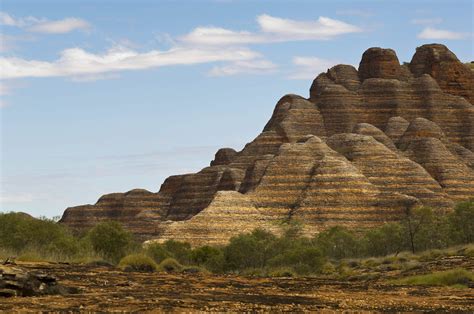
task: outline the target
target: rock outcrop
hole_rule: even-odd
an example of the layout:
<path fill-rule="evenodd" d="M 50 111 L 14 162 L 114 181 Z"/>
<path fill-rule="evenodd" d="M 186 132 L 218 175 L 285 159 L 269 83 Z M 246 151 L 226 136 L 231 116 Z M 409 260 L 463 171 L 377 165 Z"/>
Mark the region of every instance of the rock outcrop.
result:
<path fill-rule="evenodd" d="M 271 117 L 260 135 L 238 152 L 230 148 L 220 149 L 209 166 L 197 173 L 173 176 L 166 179 L 157 193 L 140 190 L 104 195 L 96 204 L 67 208 L 61 222 L 75 228 L 87 228 L 102 220 L 113 219 L 120 221 L 143 239 L 176 239 L 189 241 L 194 245 L 223 243 L 236 234 L 259 227 L 277 231 L 278 222 L 289 219 L 304 220 L 306 234 L 314 234 L 332 225 L 343 225 L 355 228 L 363 228 L 400 219 L 408 209 L 418 206 L 428 206 L 445 211 L 451 210 L 456 202 L 474 196 L 474 139 L 473 72 L 443 45 L 433 44 L 418 47 L 410 63 L 401 66 L 394 50 L 370 47 L 363 55 L 358 69 L 348 65 L 337 65 L 317 76 L 312 85 L 308 99 L 295 95 L 286 95 L 279 100 Z"/>
<path fill-rule="evenodd" d="M 22 267 L 14 265 L 0 265 L 0 297 L 26 297 L 59 294 L 70 294 L 77 293 L 78 289 L 63 286 L 59 284 L 56 278 L 47 274 L 28 271 Z"/>

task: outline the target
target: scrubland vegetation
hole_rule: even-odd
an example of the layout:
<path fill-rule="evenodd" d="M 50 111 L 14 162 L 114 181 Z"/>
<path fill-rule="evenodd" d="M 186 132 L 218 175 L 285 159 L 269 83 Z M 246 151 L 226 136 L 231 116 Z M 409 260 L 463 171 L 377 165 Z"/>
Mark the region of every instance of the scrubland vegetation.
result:
<path fill-rule="evenodd" d="M 153 243 L 142 247 L 118 222 L 103 222 L 81 235 L 75 235 L 64 226 L 48 219 L 34 219 L 25 214 L 17 213 L 0 214 L 0 257 L 16 256 L 18 260 L 37 260 L 116 265 L 125 271 L 205 272 L 265 276 L 299 276 L 324 275 L 342 278 L 356 274 L 353 269 L 362 268 L 381 271 L 399 269 L 408 270 L 416 267 L 421 261 L 433 259 L 441 256 L 462 255 L 474 258 L 474 200 L 458 204 L 453 212 L 444 215 L 436 214 L 428 208 L 421 208 L 411 211 L 399 223 L 388 223 L 376 228 L 357 233 L 343 227 L 334 227 L 324 231 L 312 238 L 303 236 L 301 223 L 296 222 L 282 223 L 283 233 L 279 236 L 260 229 L 233 237 L 227 245 L 218 247 L 206 246 L 192 248 L 189 243 L 170 240 L 163 243 Z M 473 273 L 462 269 L 407 278 L 397 284 L 422 284 L 461 285 L 473 280 Z"/>

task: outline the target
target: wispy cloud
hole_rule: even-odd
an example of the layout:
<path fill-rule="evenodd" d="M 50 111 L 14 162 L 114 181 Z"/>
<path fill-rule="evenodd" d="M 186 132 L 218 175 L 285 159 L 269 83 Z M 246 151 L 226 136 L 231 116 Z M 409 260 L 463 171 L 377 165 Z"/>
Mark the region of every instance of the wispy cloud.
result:
<path fill-rule="evenodd" d="M 251 60 L 249 61 L 239 61 L 226 65 L 220 66 L 216 66 L 211 69 L 209 73 L 210 76 L 230 76 L 240 74 L 264 74 L 273 73 L 277 69 L 277 65 L 267 60 Z"/>
<path fill-rule="evenodd" d="M 86 21 L 82 19 L 73 17 L 69 17 L 64 19 L 51 21 L 45 18 L 38 18 L 30 16 L 22 18 L 16 18 L 5 12 L 0 12 L 0 25 L 3 25 L 27 29 L 25 30 L 38 33 L 59 34 L 68 33 L 77 30 L 85 30 L 90 28 L 90 24 Z"/>
<path fill-rule="evenodd" d="M 90 28 L 90 24 L 84 20 L 77 18 L 66 18 L 62 20 L 52 21 L 48 21 L 35 24 L 27 29 L 29 30 L 27 31 L 40 33 L 59 34 L 68 33 L 75 30 L 84 30 Z"/>
<path fill-rule="evenodd" d="M 334 60 L 323 59 L 316 57 L 306 57 L 298 56 L 293 58 L 293 63 L 296 67 L 293 73 L 289 75 L 288 79 L 300 79 L 304 80 L 313 79 L 322 72 L 326 72 L 329 68 L 341 62 Z"/>
<path fill-rule="evenodd" d="M 8 79 L 30 77 L 59 77 L 63 76 L 76 77 L 83 75 L 87 75 L 128 70 L 136 70 L 173 65 L 185 65 L 223 61 L 242 61 L 254 59 L 260 57 L 258 53 L 245 48 L 235 49 L 191 48 L 184 48 L 176 47 L 165 51 L 153 50 L 148 52 L 140 53 L 130 49 L 121 47 L 115 47 L 102 54 L 93 54 L 79 48 L 74 48 L 63 50 L 60 55 L 60 58 L 52 62 L 33 60 L 29 60 L 13 57 L 6 57 L 0 58 L 0 62 L 1 78 Z"/>
<path fill-rule="evenodd" d="M 423 25 L 433 25 L 442 23 L 443 19 L 441 18 L 418 18 L 416 19 L 412 19 L 411 22 L 412 24 Z"/>
<path fill-rule="evenodd" d="M 361 28 L 344 22 L 326 17 L 321 17 L 313 21 L 304 21 L 275 17 L 264 14 L 257 17 L 257 21 L 259 28 L 259 32 L 237 31 L 216 27 L 197 27 L 189 33 L 176 39 L 166 36 L 165 40 L 172 46 L 168 49 L 139 52 L 133 47 L 121 44 L 115 45 L 105 53 L 92 53 L 80 48 L 71 48 L 61 51 L 58 59 L 51 61 L 47 61 L 14 57 L 0 57 L 0 79 L 11 79 L 31 77 L 69 77 L 76 81 L 88 81 L 112 77 L 120 71 L 145 69 L 175 65 L 187 65 L 218 62 L 228 62 L 228 64 L 216 66 L 210 70 L 209 75 L 214 76 L 226 76 L 246 73 L 257 74 L 274 72 L 278 66 L 265 59 L 258 53 L 245 46 L 251 44 L 306 40 L 328 40 L 344 34 L 362 32 Z M 52 33 L 66 33 L 76 29 L 84 29 L 90 26 L 86 21 L 76 18 L 70 18 L 54 21 L 32 17 L 16 18 L 3 12 L 0 16 L 0 24 L 21 27 L 31 32 Z"/>
<path fill-rule="evenodd" d="M 5 12 L 0 12 L 0 25 L 3 25 L 15 27 L 25 27 L 30 26 L 37 23 L 45 22 L 47 20 L 45 19 L 40 19 L 30 16 L 22 18 L 16 18 Z"/>
<path fill-rule="evenodd" d="M 361 28 L 344 22 L 326 17 L 320 17 L 314 21 L 301 21 L 276 17 L 264 14 L 257 17 L 257 22 L 260 28 L 259 32 L 240 31 L 236 31 L 218 27 L 198 27 L 178 39 L 182 43 L 196 45 L 235 45 L 265 43 L 308 40 L 327 40 L 345 34 L 361 32 Z"/>
<path fill-rule="evenodd" d="M 417 37 L 421 39 L 434 39 L 439 40 L 443 39 L 452 40 L 457 40 L 464 39 L 468 37 L 468 33 L 463 33 L 446 30 L 434 28 L 435 27 L 427 27 L 423 29 L 421 33 L 419 33 Z"/>

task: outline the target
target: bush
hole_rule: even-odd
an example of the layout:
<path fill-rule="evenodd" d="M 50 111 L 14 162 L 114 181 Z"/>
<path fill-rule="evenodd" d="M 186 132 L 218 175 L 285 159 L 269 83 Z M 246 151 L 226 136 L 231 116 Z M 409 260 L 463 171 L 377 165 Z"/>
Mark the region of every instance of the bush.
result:
<path fill-rule="evenodd" d="M 157 264 L 148 256 L 141 254 L 132 254 L 126 256 L 121 259 L 118 266 L 123 270 L 128 271 L 135 271 L 152 272 L 157 269 Z"/>
<path fill-rule="evenodd" d="M 192 250 L 191 254 L 191 258 L 192 262 L 198 265 L 205 265 L 210 262 L 209 261 L 213 259 L 217 256 L 221 254 L 221 250 L 217 248 L 209 246 L 206 245 Z"/>
<path fill-rule="evenodd" d="M 169 240 L 163 243 L 164 250 L 165 249 L 168 253 L 171 258 L 172 257 L 178 261 L 183 264 L 189 264 L 191 261 L 191 246 L 189 243 L 172 240 Z"/>
<path fill-rule="evenodd" d="M 59 260 L 68 259 L 78 254 L 80 249 L 78 242 L 65 227 L 56 223 L 52 219 L 43 218 L 37 219 L 22 213 L 0 213 L 0 247 L 6 250 L 13 251 L 17 255 L 27 254 L 29 250 L 33 252 L 44 260 L 53 257 Z"/>
<path fill-rule="evenodd" d="M 217 255 L 214 255 L 210 256 L 206 263 L 204 265 L 205 268 L 214 273 L 223 273 L 226 267 L 225 264 L 225 258 L 224 253 L 222 249 L 219 249 Z"/>
<path fill-rule="evenodd" d="M 184 273 L 193 274 L 197 274 L 199 273 L 204 274 L 208 274 L 209 272 L 208 270 L 202 267 L 198 266 L 187 266 L 183 268 L 182 272 Z"/>
<path fill-rule="evenodd" d="M 338 259 L 353 257 L 356 257 L 360 255 L 361 247 L 360 243 L 353 233 L 346 228 L 342 227 L 333 227 L 329 229 L 318 234 L 315 240 L 317 244 L 322 250 L 325 255 L 333 258 Z"/>
<path fill-rule="evenodd" d="M 336 272 L 336 268 L 332 263 L 328 262 L 326 262 L 323 266 L 321 270 L 321 273 L 324 275 L 331 275 L 335 273 Z"/>
<path fill-rule="evenodd" d="M 158 265 L 158 269 L 162 271 L 169 272 L 178 272 L 182 270 L 184 268 L 183 267 L 179 262 L 172 258 L 168 258 L 164 260 Z"/>
<path fill-rule="evenodd" d="M 280 267 L 282 268 L 277 268 L 271 269 L 268 273 L 269 276 L 272 277 L 295 277 L 296 275 L 295 271 L 292 268 L 288 267 Z"/>
<path fill-rule="evenodd" d="M 405 247 L 403 231 L 401 225 L 397 223 L 387 223 L 380 227 L 372 229 L 367 231 L 363 237 L 364 255 L 369 256 L 383 256 L 401 251 Z"/>
<path fill-rule="evenodd" d="M 416 285 L 441 286 L 455 286 L 453 285 L 467 286 L 470 282 L 474 281 L 474 273 L 465 269 L 461 268 L 457 268 L 452 270 L 437 272 L 430 274 L 416 276 L 412 276 L 398 280 L 393 282 L 399 284 Z"/>
<path fill-rule="evenodd" d="M 282 253 L 270 260 L 269 264 L 273 266 L 273 267 L 278 266 L 280 267 L 283 266 L 291 267 L 297 273 L 301 275 L 305 275 L 312 274 L 320 272 L 325 262 L 325 258 L 319 249 L 314 247 L 297 247 L 293 249 Z"/>
<path fill-rule="evenodd" d="M 133 243 L 133 239 L 130 233 L 123 228 L 121 224 L 115 221 L 100 222 L 88 232 L 87 237 L 91 244 L 94 251 L 110 261 L 116 263 L 132 249 Z"/>
<path fill-rule="evenodd" d="M 249 268 L 264 268 L 271 257 L 273 257 L 272 251 L 274 242 L 276 238 L 274 235 L 261 229 L 257 229 L 249 234 L 244 234 L 231 238 L 229 244 L 224 249 L 224 261 L 226 270 L 241 270 Z"/>
<path fill-rule="evenodd" d="M 164 260 L 169 257 L 171 257 L 171 255 L 161 244 L 157 243 L 152 243 L 146 247 L 146 254 L 152 258 L 156 263 L 160 263 Z"/>
<path fill-rule="evenodd" d="M 451 225 L 451 233 L 456 243 L 470 243 L 474 242 L 474 199 L 464 202 L 460 203 L 456 206 L 453 214 L 449 217 Z"/>

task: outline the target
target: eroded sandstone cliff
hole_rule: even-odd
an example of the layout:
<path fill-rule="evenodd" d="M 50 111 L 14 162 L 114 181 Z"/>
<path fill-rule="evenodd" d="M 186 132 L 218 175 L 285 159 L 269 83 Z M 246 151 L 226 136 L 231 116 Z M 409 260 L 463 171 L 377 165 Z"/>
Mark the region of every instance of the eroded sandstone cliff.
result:
<path fill-rule="evenodd" d="M 303 220 L 307 234 L 314 234 L 329 226 L 338 225 L 360 228 L 400 219 L 406 210 L 415 206 L 425 205 L 442 210 L 451 210 L 453 203 L 474 196 L 474 73 L 443 45 L 432 44 L 419 47 L 409 64 L 401 65 L 394 51 L 390 49 L 371 48 L 364 52 L 358 70 L 351 65 L 337 65 L 317 76 L 311 87 L 309 99 L 294 95 L 286 95 L 278 102 L 271 118 L 261 133 L 239 152 L 229 148 L 220 149 L 209 166 L 197 173 L 173 176 L 166 179 L 157 193 L 141 190 L 103 195 L 96 204 L 67 208 L 60 222 L 75 228 L 87 228 L 102 220 L 113 219 L 123 223 L 142 239 L 174 239 L 188 241 L 195 245 L 224 243 L 233 235 L 259 227 L 276 230 L 278 222 L 287 219 Z"/>

